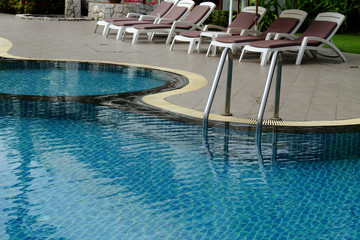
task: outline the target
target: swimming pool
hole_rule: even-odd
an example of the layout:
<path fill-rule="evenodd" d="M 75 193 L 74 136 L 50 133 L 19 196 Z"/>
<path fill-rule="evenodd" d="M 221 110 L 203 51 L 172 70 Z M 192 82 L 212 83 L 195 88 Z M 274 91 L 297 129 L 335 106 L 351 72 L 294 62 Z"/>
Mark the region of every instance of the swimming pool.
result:
<path fill-rule="evenodd" d="M 36 96 L 79 96 L 102 95 L 136 92 L 156 88 L 166 84 L 176 74 L 172 74 L 162 71 L 128 66 L 77 62 L 45 61 L 31 61 L 5 60 L 0 62 L 0 93 L 5 94 L 25 95 Z"/>
<path fill-rule="evenodd" d="M 39 101 L 12 99 L 0 99 L 0 239 L 358 239 L 360 235 L 359 225 L 360 205 L 359 174 L 360 166 L 359 133 L 298 134 L 288 133 L 263 133 L 264 166 L 260 166 L 255 147 L 255 133 L 248 131 L 210 128 L 207 142 L 202 137 L 202 127 L 80 102 Z"/>

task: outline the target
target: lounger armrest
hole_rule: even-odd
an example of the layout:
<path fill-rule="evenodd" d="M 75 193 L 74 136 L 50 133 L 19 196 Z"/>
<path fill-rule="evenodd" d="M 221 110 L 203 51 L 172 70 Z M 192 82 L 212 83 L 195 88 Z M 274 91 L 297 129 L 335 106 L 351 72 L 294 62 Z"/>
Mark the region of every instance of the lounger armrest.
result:
<path fill-rule="evenodd" d="M 142 14 L 136 13 L 128 13 L 126 16 L 126 18 L 138 18 L 142 16 Z"/>
<path fill-rule="evenodd" d="M 203 31 L 207 31 L 211 29 L 215 29 L 223 31 L 224 30 L 226 30 L 226 28 L 221 26 L 213 25 L 206 25 L 203 30 Z"/>
<path fill-rule="evenodd" d="M 157 24 L 164 23 L 171 23 L 175 22 L 175 20 L 166 18 L 162 18 L 158 20 L 157 23 Z"/>
<path fill-rule="evenodd" d="M 182 24 L 180 25 L 186 25 L 194 27 L 198 26 L 199 28 L 199 26 L 193 23 L 184 21 L 175 21 L 174 23 L 173 21 L 173 26 L 176 25 L 174 26 Z"/>
<path fill-rule="evenodd" d="M 146 20 L 154 20 L 158 17 L 150 15 L 149 15 L 143 15 L 139 17 L 139 21 Z"/>
<path fill-rule="evenodd" d="M 263 32 L 257 30 L 249 29 L 243 29 L 242 34 L 243 35 L 248 35 L 257 36 L 262 34 Z"/>
<path fill-rule="evenodd" d="M 308 41 L 312 40 L 314 41 L 318 41 L 324 44 L 332 45 L 333 44 L 329 41 L 323 38 L 309 36 L 305 37 L 304 38 L 302 41 L 303 43 L 306 42 L 306 45 Z"/>
<path fill-rule="evenodd" d="M 248 29 L 238 28 L 228 28 L 226 32 L 226 33 L 237 32 L 235 31 L 240 32 L 245 34 L 245 31 L 243 31 Z"/>
<path fill-rule="evenodd" d="M 274 39 L 277 40 L 281 38 L 285 38 L 290 40 L 294 40 L 298 38 L 299 37 L 293 34 L 281 33 L 268 33 L 266 37 L 266 40 L 272 39 L 270 38 L 274 36 Z"/>

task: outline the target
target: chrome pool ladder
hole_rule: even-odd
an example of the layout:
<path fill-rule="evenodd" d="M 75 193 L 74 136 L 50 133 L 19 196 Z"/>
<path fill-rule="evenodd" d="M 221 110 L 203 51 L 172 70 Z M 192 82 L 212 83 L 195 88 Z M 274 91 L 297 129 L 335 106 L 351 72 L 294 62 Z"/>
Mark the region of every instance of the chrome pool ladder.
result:
<path fill-rule="evenodd" d="M 256 126 L 256 144 L 261 154 L 261 135 L 263 122 L 263 118 L 266 105 L 271 86 L 272 81 L 276 66 L 277 66 L 277 74 L 275 90 L 275 97 L 274 112 L 272 120 L 276 121 L 281 120 L 279 117 L 279 112 L 280 94 L 281 86 L 282 64 L 282 58 L 281 54 L 277 51 L 275 51 L 272 57 L 270 66 L 263 94 L 260 107 L 258 114 Z M 203 137 L 207 139 L 208 129 L 208 121 L 211 108 L 221 75 L 223 69 L 225 64 L 226 60 L 228 60 L 228 67 L 227 80 L 225 102 L 225 112 L 221 115 L 231 116 L 230 110 L 231 90 L 232 79 L 233 61 L 233 55 L 230 48 L 225 48 L 222 53 L 212 86 L 207 102 L 204 113 L 203 120 Z"/>

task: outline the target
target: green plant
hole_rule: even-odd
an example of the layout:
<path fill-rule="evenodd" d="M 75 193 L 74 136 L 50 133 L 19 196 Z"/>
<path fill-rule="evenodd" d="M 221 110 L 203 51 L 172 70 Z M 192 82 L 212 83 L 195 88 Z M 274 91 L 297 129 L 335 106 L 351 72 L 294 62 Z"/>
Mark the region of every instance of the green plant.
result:
<path fill-rule="evenodd" d="M 338 12 L 344 14 L 346 18 L 339 32 L 355 32 L 360 30 L 360 19 L 360 4 L 359 0 L 326 0 L 328 1 L 320 0 L 287 0 L 283 1 L 277 0 L 258 0 L 259 5 L 267 9 L 267 13 L 260 24 L 260 29 L 265 29 L 278 17 L 282 10 L 287 9 L 300 9 L 306 11 L 308 14 L 308 16 L 300 31 L 306 28 L 314 19 L 320 12 Z M 250 5 L 255 5 L 256 0 L 250 0 Z"/>
<path fill-rule="evenodd" d="M 307 26 L 311 22 L 312 22 L 317 15 L 322 12 L 336 12 L 344 14 L 346 18 L 339 32 L 351 31 L 353 30 L 353 26 L 357 25 L 357 27 L 360 23 L 358 19 L 352 19 L 353 16 L 358 13 L 360 5 L 359 0 L 341 0 L 343 1 L 335 0 L 329 0 L 325 1 L 321 0 L 310 0 L 306 1 L 302 0 L 286 0 L 284 8 L 287 9 L 293 8 L 305 10 L 309 14 L 304 25 Z M 355 22 L 348 20 L 350 19 L 355 20 Z"/>
<path fill-rule="evenodd" d="M 210 16 L 205 23 L 205 24 L 209 24 L 214 25 L 226 27 L 228 26 L 229 18 L 229 11 L 227 10 L 214 10 Z M 233 11 L 233 20 L 236 16 L 236 11 Z"/>
<path fill-rule="evenodd" d="M 65 5 L 65 1 L 61 0 L 62 1 L 56 0 L 0 0 L 0 12 L 9 13 L 20 13 L 53 14 L 63 14 L 64 12 Z"/>

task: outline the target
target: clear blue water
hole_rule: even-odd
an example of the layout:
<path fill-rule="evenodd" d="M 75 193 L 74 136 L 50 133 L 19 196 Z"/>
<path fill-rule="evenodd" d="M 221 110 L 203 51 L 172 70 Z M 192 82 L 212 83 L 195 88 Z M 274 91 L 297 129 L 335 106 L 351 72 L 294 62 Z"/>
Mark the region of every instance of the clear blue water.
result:
<path fill-rule="evenodd" d="M 7 99 L 0 99 L 0 239 L 82 239 L 291 239 L 360 239 L 360 133 L 326 134 L 306 134 L 264 133 L 262 139 L 263 161 L 259 161 L 253 132 L 212 128 L 206 141 L 202 137 L 202 127 L 122 111 L 105 107 L 80 103 Z M 0 72 L 9 76 L 18 74 L 21 68 L 30 69 L 31 74 L 25 74 L 29 79 L 17 85 L 27 87 L 27 81 L 36 82 L 27 92 L 15 92 L 15 80 L 3 81 L 0 86 L 6 86 L 9 94 L 50 95 L 59 95 L 65 85 L 70 85 L 68 95 L 74 95 L 99 94 L 96 78 L 109 71 L 111 78 L 120 74 L 147 77 L 155 76 L 155 81 L 168 77 L 155 71 L 145 72 L 131 68 L 122 68 L 71 63 L 18 63 L 0 63 Z M 60 80 L 72 74 L 85 76 L 87 82 L 91 74 L 96 75 L 91 84 L 86 82 L 81 90 L 80 84 L 53 82 L 53 76 L 59 76 Z M 42 80 L 52 82 L 54 87 L 44 90 L 47 86 L 36 86 L 41 75 L 52 76 Z M 117 94 L 125 84 L 112 83 Z M 74 73 L 75 68 L 83 73 Z M 141 88 L 150 87 L 141 83 Z M 123 91 L 137 91 L 132 88 Z"/>
<path fill-rule="evenodd" d="M 108 66 L 93 64 L 89 64 L 70 62 L 15 62 L 6 63 L 0 63 L 0 93 L 23 95 L 48 96 L 80 96 L 113 94 L 139 91 L 153 88 L 161 86 L 166 83 L 168 76 L 164 73 L 132 67 L 116 66 Z"/>
<path fill-rule="evenodd" d="M 208 143 L 204 145 L 201 126 L 191 125 L 144 116 L 104 107 L 77 103 L 35 102 L 12 100 L 0 100 L 0 239 L 360 239 L 360 173 L 359 133 L 333 134 L 277 134 L 277 149 L 273 144 L 273 133 L 263 134 L 263 152 L 265 159 L 261 168 L 256 153 L 254 134 L 250 132 L 230 130 L 228 134 L 222 129 L 210 129 Z"/>

